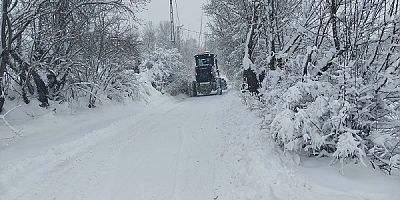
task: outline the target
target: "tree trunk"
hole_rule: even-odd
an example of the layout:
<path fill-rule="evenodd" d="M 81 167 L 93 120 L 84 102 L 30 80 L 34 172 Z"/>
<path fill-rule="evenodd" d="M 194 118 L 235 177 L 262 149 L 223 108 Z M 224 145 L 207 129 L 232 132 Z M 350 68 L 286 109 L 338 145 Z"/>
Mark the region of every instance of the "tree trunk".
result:
<path fill-rule="evenodd" d="M 276 53 L 275 44 L 275 37 L 276 39 L 275 33 L 276 35 L 275 26 L 276 28 L 275 23 L 276 23 L 275 18 L 275 0 L 269 0 L 269 5 L 270 9 L 268 15 L 269 15 L 270 31 L 270 40 L 271 38 L 270 45 L 270 52 L 272 57 L 271 58 L 269 63 L 269 67 L 271 70 L 275 70 L 276 68 L 276 60 L 275 51 Z"/>
<path fill-rule="evenodd" d="M 32 75 L 34 82 L 35 82 L 38 95 L 38 100 L 42 103 L 38 106 L 46 108 L 49 106 L 48 99 L 48 90 L 46 85 L 43 80 L 42 80 L 40 76 L 36 71 L 37 70 L 32 70 Z"/>
<path fill-rule="evenodd" d="M 1 54 L 0 69 L 0 113 L 2 112 L 5 100 L 4 88 L 5 86 L 3 85 L 4 81 L 5 70 L 7 61 L 8 54 L 7 37 L 7 21 L 8 13 L 7 9 L 8 9 L 9 0 L 2 0 L 1 21 L 1 34 L 0 32 L 1 38 L 1 47 L 0 49 L 2 50 Z"/>
<path fill-rule="evenodd" d="M 30 71 L 33 79 L 35 83 L 38 95 L 39 96 L 38 99 L 41 103 L 40 106 L 42 107 L 46 107 L 46 109 L 49 105 L 48 100 L 48 93 L 49 95 L 48 89 L 46 85 L 40 76 L 35 69 L 31 69 Z M 28 69 L 32 67 L 31 66 L 23 60 L 17 52 L 13 51 L 11 51 L 11 55 L 14 59 L 17 62 L 24 68 Z"/>
<path fill-rule="evenodd" d="M 260 7 L 259 3 L 254 2 L 252 18 L 249 31 L 248 31 L 245 49 L 245 54 L 243 60 L 243 65 L 244 71 L 243 75 L 248 87 L 247 89 L 252 93 L 257 93 L 258 95 L 258 90 L 257 90 L 259 85 L 258 83 L 257 74 L 253 71 L 255 70 L 251 68 L 254 62 L 253 57 L 253 52 L 258 38 L 256 33 L 256 29 L 260 23 L 259 22 L 259 17 L 257 11 Z"/>
<path fill-rule="evenodd" d="M 332 29 L 333 37 L 335 48 L 338 52 L 340 49 L 340 44 L 338 35 L 337 18 L 336 13 L 337 15 L 337 7 L 336 0 L 331 0 L 331 14 L 330 12 L 331 17 Z"/>

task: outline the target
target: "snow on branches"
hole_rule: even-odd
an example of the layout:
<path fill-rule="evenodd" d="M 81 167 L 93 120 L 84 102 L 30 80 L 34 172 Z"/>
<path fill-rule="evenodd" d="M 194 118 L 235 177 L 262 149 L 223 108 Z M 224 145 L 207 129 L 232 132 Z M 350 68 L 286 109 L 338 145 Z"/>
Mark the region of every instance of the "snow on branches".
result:
<path fill-rule="evenodd" d="M 389 173 L 394 169 L 399 169 L 398 160 L 400 152 L 400 104 L 400 65 L 399 25 L 398 14 L 400 10 L 397 0 L 379 0 L 372 2 L 347 0 L 343 1 L 334 0 L 324 1 L 281 0 L 255 1 L 220 0 L 209 2 L 204 8 L 212 19 L 211 27 L 225 57 L 230 59 L 225 63 L 233 69 L 243 66 L 265 71 L 265 77 L 261 85 L 260 93 L 254 101 L 245 94 L 246 103 L 253 109 L 260 109 L 264 119 L 263 127 L 268 129 L 273 138 L 282 148 L 311 156 L 330 156 L 333 163 L 364 162 L 368 159 L 372 165 Z M 254 35 L 257 39 L 252 44 L 250 35 Z M 253 63 L 248 62 L 251 55 Z"/>

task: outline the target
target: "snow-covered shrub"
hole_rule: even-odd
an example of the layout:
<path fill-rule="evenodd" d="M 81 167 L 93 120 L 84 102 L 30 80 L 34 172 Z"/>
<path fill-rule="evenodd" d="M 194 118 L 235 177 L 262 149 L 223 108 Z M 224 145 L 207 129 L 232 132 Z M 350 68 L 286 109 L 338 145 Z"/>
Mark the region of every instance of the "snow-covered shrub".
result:
<path fill-rule="evenodd" d="M 289 109 L 285 109 L 277 115 L 274 119 L 271 124 L 271 132 L 273 139 L 278 142 L 279 145 L 288 150 L 293 151 L 299 151 L 301 150 L 302 138 L 298 130 L 299 127 L 297 125 L 295 116 L 295 112 Z"/>
<path fill-rule="evenodd" d="M 372 158 L 373 164 L 374 162 L 374 167 L 378 167 L 390 173 L 391 173 L 392 169 L 400 169 L 400 140 L 399 136 L 395 134 L 391 134 L 384 131 L 372 131 L 368 138 L 371 140 L 372 148 L 369 149 L 368 153 Z"/>
<path fill-rule="evenodd" d="M 350 112 L 353 105 L 348 102 L 341 100 L 337 100 L 338 96 L 334 93 L 335 89 L 331 84 L 325 82 L 311 81 L 300 82 L 289 88 L 282 94 L 281 101 L 275 104 L 271 110 L 276 113 L 271 120 L 269 128 L 272 137 L 283 149 L 313 156 L 328 156 L 333 158 L 333 163 L 339 161 L 343 163 L 347 160 L 353 160 L 362 161 L 366 155 L 366 139 L 363 134 L 362 130 L 355 130 L 348 126 L 348 121 L 350 121 Z M 270 92 L 264 94 L 268 103 L 271 96 L 277 96 L 276 90 L 269 94 Z"/>
<path fill-rule="evenodd" d="M 328 115 L 328 103 L 327 99 L 329 98 L 323 95 L 329 96 L 329 84 L 321 84 L 317 82 L 302 83 L 300 82 L 288 89 L 283 95 L 281 105 L 277 104 L 275 105 L 283 108 L 280 110 L 276 108 L 277 114 L 272 121 L 270 130 L 273 138 L 286 149 L 289 150 L 299 151 L 306 150 L 306 151 L 315 149 L 319 150 L 323 146 L 326 139 L 323 135 L 324 122 L 326 122 L 326 115 Z"/>
<path fill-rule="evenodd" d="M 343 163 L 347 160 L 351 159 L 350 160 L 354 158 L 359 158 L 361 162 L 365 164 L 363 161 L 363 157 L 367 156 L 366 155 L 362 143 L 361 144 L 362 139 L 359 137 L 357 135 L 354 131 L 350 131 L 348 132 L 344 132 L 339 135 L 339 137 L 338 141 L 336 145 L 336 150 L 333 154 L 334 159 L 333 162 L 336 162 L 338 159 L 343 166 Z"/>
<path fill-rule="evenodd" d="M 154 51 L 150 53 L 141 66 L 142 71 L 148 75 L 149 79 L 154 87 L 158 90 L 164 93 L 165 92 L 174 95 L 185 93 L 187 89 L 189 81 L 191 77 L 191 71 L 190 67 L 186 67 L 183 62 L 183 58 L 177 49 L 173 48 L 171 49 L 156 47 Z"/>
<path fill-rule="evenodd" d="M 306 82 L 299 82 L 297 83 L 286 91 L 283 96 L 284 102 L 285 100 L 283 107 L 285 107 L 295 111 L 304 107 L 307 107 L 309 103 L 314 102 L 318 97 L 323 96 L 328 96 L 333 95 L 332 90 L 332 86 L 328 83 L 313 81 L 310 81 Z"/>
<path fill-rule="evenodd" d="M 354 162 L 365 164 L 367 159 L 375 167 L 391 173 L 393 169 L 399 169 L 400 140 L 398 124 L 400 124 L 399 105 L 396 101 L 398 87 L 392 79 L 386 80 L 385 75 L 380 78 L 384 81 L 367 83 L 359 78 L 355 78 L 347 66 L 342 66 L 332 73 L 328 77 L 312 80 L 308 77 L 297 77 L 295 72 L 292 74 L 279 69 L 267 72 L 263 85 L 265 90 L 261 90 L 261 96 L 251 99 L 250 95 L 245 102 L 253 109 L 261 110 L 263 121 L 262 126 L 283 149 L 310 156 L 326 156 L 332 158 L 332 164 L 338 162 L 342 164 Z M 260 101 L 262 106 L 258 106 L 255 101 Z"/>
<path fill-rule="evenodd" d="M 394 133 L 392 129 L 388 130 L 372 131 L 371 121 L 376 113 L 387 113 L 390 108 L 384 101 L 370 102 L 377 97 L 371 97 L 370 93 L 365 93 L 365 88 L 361 88 L 364 92 L 350 91 L 346 91 L 346 97 L 344 100 L 336 87 L 330 83 L 319 81 L 308 81 L 304 82 L 299 82 L 292 86 L 286 89 L 281 88 L 264 91 L 262 98 L 265 103 L 264 117 L 270 120 L 264 120 L 264 127 L 268 127 L 272 138 L 285 150 L 292 151 L 311 156 L 327 156 L 332 158 L 332 163 L 340 162 L 342 164 L 350 162 L 360 162 L 364 164 L 366 159 L 370 159 L 374 165 L 389 172 L 393 169 L 399 169 L 400 142 L 398 134 Z M 388 118 L 382 119 L 378 125 L 382 127 L 388 122 L 395 123 L 397 122 L 395 115 L 383 116 Z M 356 109 L 360 107 L 365 107 L 362 110 Z"/>
<path fill-rule="evenodd" d="M 396 154 L 390 158 L 389 167 L 391 168 L 395 168 L 400 169 L 400 154 Z"/>
<path fill-rule="evenodd" d="M 107 96 L 107 98 L 121 102 L 122 102 L 127 98 L 134 100 L 138 100 L 145 96 L 149 95 L 147 89 L 146 91 L 146 87 L 145 83 L 140 80 L 140 74 L 138 74 L 133 70 L 127 70 L 122 73 L 121 73 L 111 81 L 110 85 L 105 92 Z"/>

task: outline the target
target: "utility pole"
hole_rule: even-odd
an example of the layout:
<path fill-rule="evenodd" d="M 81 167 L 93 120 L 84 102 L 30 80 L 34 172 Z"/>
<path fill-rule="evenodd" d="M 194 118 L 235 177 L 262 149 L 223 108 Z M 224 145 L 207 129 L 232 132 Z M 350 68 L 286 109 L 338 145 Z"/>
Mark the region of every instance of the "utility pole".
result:
<path fill-rule="evenodd" d="M 170 18 L 171 34 L 171 41 L 174 45 L 175 43 L 175 32 L 174 17 L 173 4 L 173 0 L 170 0 Z"/>
<path fill-rule="evenodd" d="M 199 47 L 201 47 L 202 32 L 203 26 L 203 14 L 205 13 L 202 13 L 201 20 L 200 30 L 199 35 L 199 40 L 198 38 L 199 42 L 198 40 L 199 44 Z"/>

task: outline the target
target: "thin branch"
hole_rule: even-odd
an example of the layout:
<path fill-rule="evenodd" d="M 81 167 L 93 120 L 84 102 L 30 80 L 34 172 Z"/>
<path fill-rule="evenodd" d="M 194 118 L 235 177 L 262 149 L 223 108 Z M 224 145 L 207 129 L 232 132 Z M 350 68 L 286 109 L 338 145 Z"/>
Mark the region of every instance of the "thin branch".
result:
<path fill-rule="evenodd" d="M 15 135 L 15 136 L 20 137 L 21 137 L 20 131 L 19 131 L 12 126 L 6 119 L 6 116 L 13 111 L 18 108 L 22 106 L 21 105 L 17 105 L 19 106 L 16 106 L 8 111 L 3 115 L 0 115 L 0 120 L 1 118 L 6 125 Z"/>

